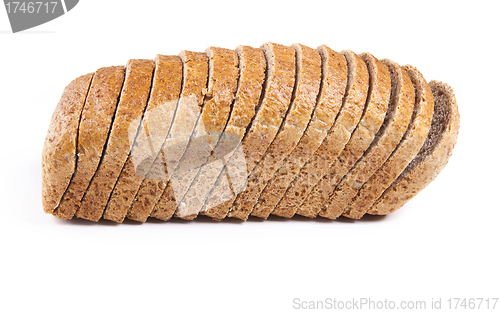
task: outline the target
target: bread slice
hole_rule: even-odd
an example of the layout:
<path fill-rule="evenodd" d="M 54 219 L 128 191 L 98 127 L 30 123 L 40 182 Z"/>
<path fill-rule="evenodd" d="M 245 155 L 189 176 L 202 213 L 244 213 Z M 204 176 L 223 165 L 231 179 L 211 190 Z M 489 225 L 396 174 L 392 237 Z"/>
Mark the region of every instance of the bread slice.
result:
<path fill-rule="evenodd" d="M 53 214 L 68 186 L 74 174 L 78 158 L 76 150 L 77 148 L 79 122 L 94 74 L 90 73 L 76 78 L 65 87 L 60 100 L 53 113 L 45 141 L 42 154 L 42 204 L 45 213 Z"/>
<path fill-rule="evenodd" d="M 298 176 L 294 179 L 273 212 L 277 215 L 281 216 L 292 217 L 306 198 L 309 193 L 316 184 L 328 171 L 332 163 L 340 154 L 349 140 L 363 113 L 368 91 L 369 83 L 369 76 L 366 64 L 361 58 L 351 51 L 343 51 L 342 54 L 346 57 L 348 68 L 348 75 L 347 86 L 341 110 L 333 126 L 330 130 L 327 136 L 313 156 L 301 169 Z"/>
<path fill-rule="evenodd" d="M 222 156 L 224 168 L 229 167 L 228 173 L 234 173 L 238 174 L 238 169 L 233 167 L 239 163 L 238 158 L 242 156 L 244 158 L 241 142 L 255 114 L 261 95 L 265 77 L 266 63 L 266 59 L 262 49 L 245 46 L 239 46 L 235 49 L 239 57 L 239 76 L 238 87 L 230 118 L 223 135 L 220 144 L 222 150 L 229 150 L 234 146 L 236 140 L 238 145 L 231 153 Z M 219 210 L 215 207 L 234 196 L 229 183 L 239 178 L 232 175 L 226 175 L 225 171 L 221 169 L 214 181 L 209 180 L 212 185 L 211 189 L 204 195 L 200 194 L 200 198 L 205 200 L 202 204 L 200 214 L 209 216 L 216 220 L 220 220 L 224 218 L 227 213 L 225 210 Z M 246 180 L 246 168 L 241 168 L 245 182 Z M 232 156 L 238 154 L 235 158 Z M 213 186 L 217 186 L 216 190 Z"/>
<path fill-rule="evenodd" d="M 422 190 L 435 179 L 448 162 L 456 143 L 460 125 L 460 117 L 454 93 L 451 87 L 444 83 L 432 80 L 429 84 L 434 98 L 434 113 L 430 130 L 427 138 L 419 153 L 391 185 L 374 204 L 367 213 L 374 215 L 383 215 L 391 213 L 399 209 Z"/>
<path fill-rule="evenodd" d="M 163 145 L 162 152 L 153 163 L 153 169 L 161 169 L 166 168 L 169 174 L 167 178 L 154 181 L 148 179 L 143 183 L 138 192 L 136 198 L 145 198 L 148 212 L 151 212 L 151 216 L 167 220 L 173 215 L 177 206 L 170 181 L 170 175 L 177 167 L 188 145 L 202 110 L 204 96 L 206 92 L 208 72 L 208 59 L 206 53 L 187 51 L 183 50 L 180 54 L 183 64 L 183 81 L 181 94 L 172 126 L 165 142 Z M 171 193 L 171 199 L 161 195 Z M 151 195 L 146 196 L 147 192 Z"/>
<path fill-rule="evenodd" d="M 298 144 L 292 152 L 283 162 L 272 178 L 267 184 L 252 212 L 252 215 L 262 218 L 267 218 L 284 194 L 291 182 L 297 175 L 302 167 L 313 155 L 326 137 L 336 118 L 341 106 L 347 83 L 347 64 L 344 56 L 323 45 L 317 49 L 322 59 L 322 76 L 320 89 L 317 103 L 307 128 Z"/>
<path fill-rule="evenodd" d="M 61 201 L 58 207 L 55 211 L 55 215 L 63 219 L 71 219 L 79 207 L 82 199 L 91 179 L 95 173 L 102 156 L 112 122 L 116 109 L 119 96 L 123 85 L 125 74 L 125 68 L 122 66 L 99 68 L 95 73 L 82 114 L 79 126 L 77 148 L 77 158 L 76 169 L 70 184 Z"/>
<path fill-rule="evenodd" d="M 76 215 L 77 217 L 86 219 L 92 221 L 98 221 L 102 215 L 112 190 L 124 165 L 132 144 L 137 132 L 147 101 L 150 91 L 154 66 L 153 60 L 129 60 L 127 64 L 124 84 L 113 120 L 103 155 L 86 191 Z M 95 129 L 94 125 L 91 129 Z"/>
<path fill-rule="evenodd" d="M 414 110 L 411 121 L 406 132 L 398 146 L 389 158 L 361 188 L 355 198 L 344 210 L 343 215 L 350 218 L 357 219 L 361 218 L 372 205 L 401 173 L 415 157 L 426 140 L 431 124 L 434 104 L 432 92 L 429 85 L 419 71 L 413 67 L 407 65 L 403 67 L 408 73 L 416 91 L 416 97 Z"/>
<path fill-rule="evenodd" d="M 359 189 L 371 176 L 389 157 L 401 140 L 408 127 L 413 112 L 415 100 L 415 92 L 410 78 L 406 71 L 401 68 L 397 63 L 389 60 L 380 61 L 387 66 L 390 72 L 391 78 L 391 91 L 390 100 L 386 116 L 383 124 L 372 143 L 363 156 L 340 182 L 333 193 L 328 200 L 323 206 L 319 214 L 320 216 L 332 219 L 336 218 L 342 214 L 344 209 L 356 195 Z"/>
<path fill-rule="evenodd" d="M 282 162 L 294 149 L 302 137 L 306 128 L 309 123 L 313 111 L 316 105 L 321 81 L 321 58 L 319 54 L 316 50 L 300 44 L 295 44 L 291 46 L 296 50 L 296 80 L 291 102 L 284 120 L 275 138 L 262 159 L 255 168 L 249 177 L 247 184 L 246 189 L 237 196 L 230 214 L 234 217 L 244 220 L 248 218 L 259 196 L 269 180 L 273 177 L 275 172 L 279 167 Z M 260 211 L 255 214 L 259 215 Z"/>
<path fill-rule="evenodd" d="M 233 194 L 230 199 L 222 203 L 217 204 L 213 209 L 219 212 L 224 218 L 229 211 L 235 199 L 237 194 L 244 190 L 245 183 L 241 184 L 242 180 L 244 183 L 255 167 L 262 158 L 271 143 L 278 132 L 290 102 L 294 86 L 295 78 L 295 50 L 290 47 L 273 43 L 266 43 L 261 47 L 266 55 L 267 63 L 267 70 L 264 90 L 255 116 L 242 142 L 242 147 L 245 158 L 243 168 L 247 169 L 244 179 L 238 178 L 238 187 L 232 186 Z M 225 175 L 219 177 L 214 188 L 215 191 L 221 190 L 217 187 L 220 183 L 221 179 L 228 179 Z M 207 200 L 220 198 L 220 195 L 216 194 L 212 196 Z M 233 164 L 239 169 L 243 166 L 240 164 Z"/>
<path fill-rule="evenodd" d="M 297 211 L 297 214 L 312 218 L 316 217 L 322 206 L 328 198 L 342 178 L 363 155 L 372 142 L 383 123 L 387 110 L 390 97 L 391 83 L 391 79 L 389 70 L 384 64 L 368 53 L 364 53 L 360 55 L 366 64 L 369 72 L 370 82 L 367 100 L 361 119 L 348 142 L 336 161 L 334 161 L 329 171 L 318 183 L 309 194 L 304 202 Z"/>
<path fill-rule="evenodd" d="M 178 56 L 171 56 L 157 55 L 155 59 L 155 68 L 152 87 L 147 106 L 139 128 L 137 136 L 109 200 L 103 218 L 121 223 L 124 219 L 132 204 L 135 196 L 141 184 L 148 173 L 165 140 L 171 126 L 180 93 L 182 78 L 182 62 Z M 144 214 L 142 205 L 136 205 L 129 215 L 138 216 L 149 215 L 149 211 Z M 157 178 L 167 178 L 164 171 L 163 176 Z"/>
<path fill-rule="evenodd" d="M 205 157 L 199 168 L 196 163 L 190 160 L 192 170 L 188 170 L 187 174 L 195 173 L 195 177 L 181 201 L 178 200 L 178 206 L 175 216 L 183 219 L 192 220 L 197 216 L 203 205 L 208 193 L 215 182 L 224 165 L 221 158 L 232 150 L 228 145 L 239 145 L 239 137 L 234 138 L 224 133 L 229 119 L 238 85 L 239 69 L 238 54 L 233 50 L 211 47 L 205 50 L 210 59 L 210 65 L 208 91 L 205 100 L 206 102 L 202 116 L 203 125 L 207 133 L 208 149 L 199 151 L 187 151 L 193 155 Z M 194 145 L 194 150 L 204 145 Z M 183 176 L 185 171 L 181 170 Z"/>

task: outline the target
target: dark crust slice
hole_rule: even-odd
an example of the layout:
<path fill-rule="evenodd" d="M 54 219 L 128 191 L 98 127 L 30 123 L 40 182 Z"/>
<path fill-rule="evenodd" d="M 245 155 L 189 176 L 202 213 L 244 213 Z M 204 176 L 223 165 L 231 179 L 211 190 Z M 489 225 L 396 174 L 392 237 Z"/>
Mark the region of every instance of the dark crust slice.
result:
<path fill-rule="evenodd" d="M 329 171 L 314 188 L 298 210 L 296 214 L 312 218 L 316 217 L 322 206 L 328 198 L 342 178 L 363 155 L 373 141 L 384 121 L 390 97 L 391 83 L 390 73 L 387 67 L 370 54 L 365 53 L 360 56 L 365 62 L 369 71 L 370 79 L 370 83 L 368 95 L 362 117 L 345 148 L 339 156 L 333 163 Z"/>
<path fill-rule="evenodd" d="M 291 184 L 275 209 L 282 212 L 286 212 L 286 216 L 293 216 L 314 186 L 329 169 L 332 162 L 336 160 L 338 156 L 342 151 L 349 140 L 362 115 L 366 100 L 369 84 L 369 75 L 366 65 L 361 58 L 351 51 L 342 51 L 346 58 L 348 66 L 348 78 L 346 91 L 341 110 L 333 126 L 330 130 L 326 138 L 310 160 L 303 166 L 299 174 Z"/>
<path fill-rule="evenodd" d="M 162 145 L 169 131 L 178 101 L 182 82 L 182 62 L 178 56 L 171 56 L 157 55 L 155 61 L 155 68 L 152 87 L 147 106 L 132 149 L 122 170 L 107 205 L 103 218 L 117 222 L 122 222 L 126 215 L 133 220 L 144 222 L 149 215 L 150 210 L 146 209 L 142 197 L 139 201 L 134 199 L 142 183 L 149 172 L 156 157 L 161 150 Z"/>
<path fill-rule="evenodd" d="M 126 67 L 125 79 L 120 97 L 104 151 L 96 172 L 93 176 L 82 200 L 81 205 L 76 213 L 77 217 L 86 219 L 92 221 L 98 221 L 101 217 L 106 206 L 113 188 L 124 165 L 127 157 L 130 151 L 146 106 L 151 87 L 154 64 L 153 60 L 129 60 Z"/>
<path fill-rule="evenodd" d="M 228 124 L 224 132 L 228 134 L 235 134 L 239 140 L 243 139 L 252 120 L 255 115 L 257 106 L 262 92 L 265 77 L 266 61 L 264 53 L 262 49 L 245 46 L 239 46 L 236 50 L 239 56 L 239 64 L 240 74 L 238 84 L 238 88 Z M 226 215 L 228 211 L 217 209 L 215 203 L 221 201 L 220 192 L 213 187 L 209 192 L 200 214 L 208 216 L 216 220 L 222 220 Z M 233 195 L 230 188 L 228 176 L 221 179 L 221 175 L 226 175 L 224 170 L 218 176 L 214 185 L 221 190 L 230 192 L 228 197 Z M 231 154 L 228 159 L 233 157 Z"/>
<path fill-rule="evenodd" d="M 360 190 L 357 195 L 344 211 L 343 215 L 350 218 L 357 219 L 361 218 L 370 208 L 373 204 L 401 173 L 419 152 L 427 137 L 431 124 L 433 113 L 434 104 L 432 92 L 429 85 L 419 71 L 415 68 L 407 65 L 403 67 L 408 73 L 416 91 L 415 109 L 407 131 L 396 149 L 382 167 L 377 170 L 363 186 Z"/>
<path fill-rule="evenodd" d="M 79 123 L 86 99 L 94 73 L 90 73 L 76 78 L 65 87 L 60 100 L 53 113 L 49 126 L 44 145 L 42 155 L 42 201 L 44 212 L 53 214 L 70 182 L 74 173 L 77 160 L 76 153 L 76 149 Z"/>
<path fill-rule="evenodd" d="M 117 66 L 98 69 L 95 73 L 81 118 L 78 133 L 77 156 L 76 170 L 68 189 L 65 193 L 61 202 L 56 211 L 57 216 L 64 219 L 71 219 L 79 207 L 82 199 L 92 177 L 95 173 L 102 156 L 105 144 L 107 140 L 113 117 L 115 113 L 118 99 L 124 81 L 125 69 L 123 66 Z"/>
<path fill-rule="evenodd" d="M 241 219 L 246 220 L 252 211 L 261 193 L 269 180 L 273 177 L 275 172 L 279 167 L 284 159 L 293 151 L 303 136 L 305 130 L 310 122 L 312 113 L 316 105 L 321 81 L 321 58 L 319 54 L 316 50 L 300 44 L 296 44 L 292 45 L 296 52 L 296 79 L 291 102 L 286 115 L 278 133 L 262 159 L 253 171 L 248 180 L 247 185 L 245 190 L 239 194 L 232 208 L 233 215 Z M 256 211 L 255 216 L 261 217 L 261 211 Z M 270 212 L 265 212 L 266 217 Z"/>
<path fill-rule="evenodd" d="M 319 214 L 320 216 L 331 219 L 335 219 L 341 215 L 344 209 L 356 195 L 358 191 L 362 186 L 384 163 L 389 157 L 401 140 L 407 128 L 412 116 L 415 100 L 415 92 L 410 77 L 397 63 L 387 59 L 380 61 L 387 66 L 391 74 L 391 97 L 388 110 L 383 124 L 377 135 L 365 154 L 342 179 L 329 199 L 325 204 Z"/>
<path fill-rule="evenodd" d="M 347 64 L 344 56 L 323 45 L 317 49 L 322 59 L 322 73 L 321 84 L 317 103 L 308 126 L 303 136 L 297 146 L 292 152 L 283 162 L 261 194 L 258 201 L 253 210 L 252 215 L 263 218 L 267 218 L 271 213 L 285 217 L 292 217 L 285 214 L 288 212 L 273 211 L 293 179 L 297 176 L 303 165 L 312 157 L 327 135 L 334 122 L 341 107 L 347 83 Z"/>
<path fill-rule="evenodd" d="M 374 215 L 383 215 L 391 213 L 399 209 L 433 181 L 446 165 L 456 144 L 460 126 L 460 117 L 454 93 L 451 87 L 444 83 L 436 81 L 432 81 L 429 83 L 435 102 L 433 118 L 429 134 L 423 146 L 417 156 L 413 160 L 399 176 L 374 204 L 367 213 Z"/>

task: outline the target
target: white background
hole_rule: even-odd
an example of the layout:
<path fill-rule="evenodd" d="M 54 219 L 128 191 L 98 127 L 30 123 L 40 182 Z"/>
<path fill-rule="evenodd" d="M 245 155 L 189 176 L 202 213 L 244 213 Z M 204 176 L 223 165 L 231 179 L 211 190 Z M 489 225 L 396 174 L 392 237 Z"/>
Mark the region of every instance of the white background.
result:
<path fill-rule="evenodd" d="M 498 43 L 500 24 L 498 20 L 499 4 L 494 1 L 396 1 L 392 2 L 328 1 L 107 1 L 83 0 L 69 13 L 53 21 L 22 33 L 12 34 L 5 10 L 0 9 L 0 73 L 1 137 L 0 300 L 0 312 L 292 312 L 295 297 L 303 301 L 332 299 L 343 300 L 366 298 L 373 300 L 426 300 L 442 298 L 444 309 L 448 297 L 500 297 L 499 221 L 500 217 L 498 149 L 499 80 Z M 439 79 L 455 88 L 461 115 L 461 129 L 458 144 L 448 165 L 434 182 L 401 210 L 384 218 L 368 218 L 354 222 L 343 218 L 337 221 L 273 218 L 264 222 L 254 218 L 245 223 L 229 220 L 218 223 L 202 217 L 190 223 L 182 221 L 114 224 L 109 222 L 62 221 L 43 213 L 41 205 L 40 158 L 48 123 L 64 87 L 74 78 L 104 66 L 125 64 L 129 58 L 154 58 L 156 54 L 177 54 L 183 49 L 202 51 L 210 45 L 233 48 L 240 44 L 259 46 L 267 40 L 289 45 L 298 42 L 314 47 L 324 44 L 336 50 L 368 51 L 378 57 L 417 66 L 428 80 Z"/>

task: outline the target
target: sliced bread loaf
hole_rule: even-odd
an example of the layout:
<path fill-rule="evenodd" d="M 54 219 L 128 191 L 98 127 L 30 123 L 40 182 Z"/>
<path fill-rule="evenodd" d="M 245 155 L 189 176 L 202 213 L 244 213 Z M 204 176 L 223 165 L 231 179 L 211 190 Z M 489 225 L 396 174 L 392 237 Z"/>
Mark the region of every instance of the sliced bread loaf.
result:
<path fill-rule="evenodd" d="M 141 184 L 148 173 L 165 140 L 170 128 L 178 101 L 182 80 L 182 62 L 178 56 L 172 56 L 156 55 L 152 87 L 145 113 L 142 119 L 137 136 L 109 200 L 103 218 L 117 222 L 122 222 L 130 208 Z M 141 202 L 131 209 L 133 219 L 138 220 L 141 216 L 150 213 L 143 211 L 143 207 Z"/>
<path fill-rule="evenodd" d="M 205 99 L 206 103 L 202 116 L 202 121 L 206 131 L 209 146 L 209 150 L 198 153 L 194 151 L 189 152 L 199 156 L 203 155 L 207 152 L 212 153 L 203 160 L 199 170 L 185 195 L 182 201 L 178 201 L 176 216 L 183 219 L 192 220 L 197 216 L 203 205 L 209 192 L 223 168 L 224 164 L 222 157 L 231 151 L 232 147 L 239 144 L 239 138 L 236 136 L 231 137 L 229 133 L 225 134 L 226 124 L 230 116 L 230 112 L 233 108 L 233 103 L 238 85 L 239 70 L 238 65 L 238 55 L 236 51 L 227 49 L 210 47 L 206 52 L 210 59 L 210 72 L 208 86 L 208 92 Z"/>
<path fill-rule="evenodd" d="M 441 171 L 447 164 L 456 143 L 460 126 L 460 117 L 454 93 L 451 87 L 444 83 L 432 80 L 429 84 L 434 98 L 434 113 L 430 130 L 427 138 L 419 153 L 391 185 L 373 205 L 367 213 L 375 215 L 383 215 L 391 213 L 397 210 L 410 200 L 434 180 Z"/>
<path fill-rule="evenodd" d="M 277 206 L 274 210 L 277 215 L 290 217 L 294 215 L 309 193 L 316 184 L 322 177 L 330 169 L 330 165 L 334 162 L 342 151 L 350 138 L 363 113 L 369 86 L 369 76 L 366 64 L 361 58 L 351 51 L 343 51 L 342 54 L 346 57 L 348 68 L 348 75 L 347 86 L 341 110 L 333 126 L 324 140 L 321 145 L 310 160 L 303 166 L 298 175 L 292 182 Z"/>
<path fill-rule="evenodd" d="M 45 213 L 54 214 L 54 211 L 59 204 L 63 195 L 68 187 L 74 174 L 78 158 L 77 153 L 78 130 L 82 112 L 89 90 L 94 73 L 90 73 L 77 78 L 67 85 L 63 92 L 60 100 L 53 113 L 44 144 L 42 154 L 42 204 Z"/>
<path fill-rule="evenodd" d="M 373 141 L 383 122 L 386 114 L 390 97 L 391 83 L 390 73 L 388 68 L 369 53 L 365 53 L 360 55 L 366 64 L 368 69 L 370 82 L 367 100 L 362 117 L 345 148 L 333 163 L 329 171 L 317 184 L 297 211 L 297 214 L 312 218 L 316 217 L 323 204 L 328 198 L 342 178 L 363 155 Z"/>
<path fill-rule="evenodd" d="M 405 134 L 397 147 L 386 162 L 370 178 L 361 188 L 354 199 L 344 210 L 343 215 L 355 219 L 361 218 L 373 204 L 400 174 L 415 157 L 426 140 L 431 124 L 434 104 L 432 92 L 429 85 L 421 74 L 416 68 L 409 66 L 403 67 L 408 73 L 416 91 L 416 97 L 414 110 L 411 121 Z"/>
<path fill-rule="evenodd" d="M 274 139 L 281 125 L 290 103 L 295 81 L 295 50 L 290 47 L 273 43 L 266 43 L 261 47 L 264 51 L 267 61 L 267 72 L 265 86 L 259 106 L 250 127 L 245 136 L 242 142 L 242 147 L 245 158 L 246 178 L 240 180 L 245 181 L 262 158 L 267 149 Z M 234 195 L 228 200 L 215 206 L 214 210 L 220 211 L 222 216 L 226 216 L 230 209 L 235 199 L 237 194 L 244 190 L 246 184 L 242 184 L 235 188 L 233 185 Z M 226 176 L 221 175 L 216 183 L 215 191 L 217 189 L 220 179 L 226 179 Z M 240 163 L 235 165 L 240 167 Z"/>
<path fill-rule="evenodd" d="M 91 179 L 96 172 L 104 150 L 105 145 L 108 139 L 109 133 L 116 110 L 117 104 L 124 80 L 125 74 L 125 67 L 121 66 L 117 66 L 98 69 L 95 73 L 81 118 L 79 127 L 77 149 L 77 156 L 78 156 L 75 173 L 67 190 L 64 195 L 62 200 L 55 212 L 56 216 L 65 219 L 71 219 L 80 206 L 82 198 L 89 185 Z"/>
<path fill-rule="evenodd" d="M 319 214 L 320 216 L 332 219 L 336 218 L 342 214 L 344 209 L 356 195 L 359 189 L 371 176 L 389 157 L 401 140 L 408 127 L 413 112 L 415 100 L 415 92 L 410 78 L 406 71 L 401 68 L 397 63 L 389 60 L 380 61 L 387 66 L 390 72 L 391 78 L 391 96 L 387 113 L 383 124 L 372 143 L 363 156 L 340 182 L 333 193 L 328 200 L 323 206 Z"/>
<path fill-rule="evenodd" d="M 147 183 L 141 186 L 138 193 L 138 197 L 146 193 L 150 193 L 151 197 L 148 196 L 148 211 L 152 206 L 151 216 L 161 219 L 168 220 L 174 213 L 177 207 L 176 201 L 173 188 L 170 182 L 170 174 L 174 172 L 186 150 L 202 110 L 204 96 L 206 92 L 208 73 L 208 59 L 206 53 L 187 51 L 182 51 L 180 55 L 183 63 L 183 81 L 181 94 L 172 126 L 162 149 L 162 153 L 158 156 L 153 165 L 153 168 L 166 168 L 169 174 L 166 179 L 159 179 L 155 181 L 159 188 L 151 188 L 151 184 Z"/>
<path fill-rule="evenodd" d="M 317 51 L 306 46 L 297 44 L 292 45 L 296 52 L 296 79 L 291 102 L 283 122 L 275 138 L 263 157 L 249 177 L 246 188 L 237 196 L 230 214 L 234 217 L 244 220 L 248 218 L 259 196 L 269 180 L 273 177 L 275 172 L 279 167 L 282 162 L 294 149 L 297 145 L 309 123 L 312 113 L 315 108 L 321 81 L 321 57 Z M 259 215 L 260 211 L 255 214 Z"/>
<path fill-rule="evenodd" d="M 241 144 L 248 127 L 256 113 L 256 109 L 260 99 L 265 78 L 266 60 L 263 50 L 246 46 L 240 46 L 236 48 L 239 58 L 239 76 L 238 87 L 232 110 L 231 115 L 220 143 L 222 150 L 226 150 L 230 149 L 235 145 L 234 140 L 238 141 L 238 145 L 230 154 L 222 156 L 224 168 L 229 167 L 228 173 L 234 173 L 238 174 L 238 170 L 235 166 L 239 163 L 237 158 L 232 157 L 236 153 L 241 153 L 244 158 Z M 221 220 L 227 213 L 226 211 L 217 209 L 216 206 L 230 199 L 234 195 L 231 189 L 230 182 L 239 178 L 228 174 L 222 169 L 215 178 L 210 189 L 205 196 L 200 195 L 203 202 L 200 214 L 209 216 L 216 220 Z M 246 168 L 241 168 L 245 180 L 246 182 Z"/>
<path fill-rule="evenodd" d="M 132 141 L 130 141 L 130 137 L 135 138 L 147 101 L 150 91 L 154 66 L 153 60 L 129 60 L 126 67 L 126 72 L 125 79 L 106 145 L 98 166 L 97 170 L 93 176 L 82 200 L 81 205 L 76 213 L 77 217 L 86 219 L 92 221 L 98 221 L 101 217 L 108 201 L 113 188 L 124 165 L 131 148 Z M 90 128 L 94 130 L 95 125 Z"/>
<path fill-rule="evenodd" d="M 293 179 L 296 177 L 302 167 L 313 155 L 325 138 L 334 122 L 342 104 L 342 100 L 345 92 L 347 80 L 347 66 L 345 58 L 342 54 L 338 53 L 323 45 L 317 49 L 322 59 L 322 77 L 318 100 L 310 121 L 304 134 L 295 148 L 292 152 L 283 162 L 272 178 L 267 184 L 252 212 L 252 215 L 263 218 L 267 218 L 274 209 Z M 275 212 L 278 215 L 283 212 Z"/>

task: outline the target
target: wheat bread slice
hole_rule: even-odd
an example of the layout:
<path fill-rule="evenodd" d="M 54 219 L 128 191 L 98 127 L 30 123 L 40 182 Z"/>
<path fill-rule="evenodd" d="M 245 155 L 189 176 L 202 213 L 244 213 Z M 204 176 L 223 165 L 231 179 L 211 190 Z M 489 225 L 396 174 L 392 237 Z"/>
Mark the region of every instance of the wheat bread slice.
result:
<path fill-rule="evenodd" d="M 333 126 L 324 140 L 321 145 L 310 160 L 303 166 L 298 175 L 292 182 L 282 198 L 274 210 L 273 214 L 286 217 L 292 217 L 306 198 L 309 193 L 316 184 L 329 169 L 331 165 L 337 158 L 342 151 L 349 140 L 363 113 L 369 86 L 369 76 L 366 64 L 360 57 L 351 51 L 343 51 L 342 54 L 346 57 L 348 68 L 348 77 L 346 90 L 340 112 Z"/>
<path fill-rule="evenodd" d="M 421 74 L 416 68 L 407 65 L 403 67 L 408 73 L 413 83 L 416 94 L 415 105 L 413 115 L 407 130 L 399 144 L 388 159 L 370 178 L 361 188 L 356 196 L 348 206 L 344 210 L 343 216 L 355 219 L 361 218 L 370 208 L 373 204 L 400 174 L 415 157 L 426 140 L 432 121 L 434 103 L 432 92 L 429 85 Z"/>
<path fill-rule="evenodd" d="M 257 106 L 261 97 L 265 77 L 266 63 L 266 59 L 262 49 L 245 46 L 239 46 L 235 49 L 239 57 L 239 77 L 237 90 L 230 118 L 220 142 L 221 150 L 226 151 L 237 145 L 230 154 L 220 156 L 224 167 L 215 178 L 209 191 L 204 195 L 200 193 L 200 198 L 205 200 L 202 204 L 201 210 L 199 214 L 208 216 L 216 220 L 220 220 L 224 218 L 227 213 L 225 210 L 218 210 L 216 206 L 234 196 L 230 184 L 233 179 L 239 179 L 233 175 L 226 175 L 225 167 L 229 168 L 228 173 L 233 173 L 238 174 L 238 170 L 233 165 L 238 164 L 238 159 L 232 156 L 237 153 L 244 158 L 241 142 L 245 135 L 250 124 L 256 113 Z M 241 170 L 246 182 L 246 169 L 242 168 Z"/>
<path fill-rule="evenodd" d="M 226 216 L 230 209 L 237 195 L 244 190 L 248 177 L 261 159 L 274 139 L 282 123 L 290 102 L 294 86 L 295 78 L 295 50 L 290 47 L 273 43 L 267 43 L 261 46 L 266 56 L 267 66 L 264 87 L 256 113 L 247 132 L 242 142 L 242 147 L 245 158 L 244 164 L 233 164 L 239 169 L 244 168 L 243 176 L 236 179 L 239 183 L 238 187 L 231 183 L 231 187 L 233 193 L 227 201 L 210 206 L 206 206 L 219 212 L 222 218 Z M 227 179 L 227 175 L 220 175 L 215 185 L 214 191 L 221 191 L 217 186 L 221 184 L 221 180 Z M 210 201 L 221 198 L 220 194 L 211 194 L 207 200 L 206 205 L 212 205 Z M 226 172 L 232 170 L 226 167 Z"/>
<path fill-rule="evenodd" d="M 277 134 L 262 159 L 255 168 L 249 177 L 246 188 L 237 197 L 233 205 L 231 216 L 246 220 L 251 213 L 258 198 L 268 181 L 272 178 L 284 159 L 294 150 L 302 137 L 309 123 L 313 111 L 316 105 L 321 81 L 321 58 L 319 54 L 316 50 L 300 44 L 295 44 L 291 46 L 295 50 L 296 56 L 296 78 L 291 100 L 287 113 Z"/>
<path fill-rule="evenodd" d="M 401 140 L 408 127 L 413 112 L 415 100 L 415 93 L 412 82 L 406 71 L 401 68 L 398 64 L 390 60 L 385 59 L 380 61 L 388 67 L 391 77 L 391 92 L 389 104 L 386 116 L 383 124 L 372 143 L 363 156 L 346 175 L 342 179 L 321 209 L 319 215 L 326 218 L 334 219 L 341 215 L 344 209 L 356 195 L 359 189 L 383 164 L 389 157 Z"/>
<path fill-rule="evenodd" d="M 196 125 L 201 114 L 205 92 L 206 92 L 208 72 L 208 59 L 205 53 L 189 51 L 183 50 L 179 55 L 183 63 L 183 74 L 182 89 L 174 120 L 168 135 L 163 145 L 162 150 L 153 163 L 152 169 L 167 172 L 167 177 L 158 179 L 148 178 L 143 182 L 136 196 L 136 199 L 143 199 L 144 211 L 151 212 L 151 216 L 161 219 L 168 220 L 174 213 L 177 206 L 170 181 L 170 175 L 177 167 L 189 143 Z M 171 192 L 172 201 L 165 202 L 169 199 L 161 195 Z"/>
<path fill-rule="evenodd" d="M 308 126 L 298 144 L 289 156 L 286 157 L 279 169 L 275 172 L 274 176 L 267 184 L 253 210 L 251 215 L 263 218 L 267 218 L 284 194 L 291 182 L 297 175 L 302 167 L 313 155 L 319 147 L 327 135 L 334 123 L 341 106 L 347 83 L 347 64 L 344 56 L 323 45 L 317 49 L 322 59 L 322 73 L 321 84 L 317 103 Z"/>
<path fill-rule="evenodd" d="M 91 178 L 90 183 L 84 194 L 81 204 L 76 213 L 77 217 L 97 222 L 101 217 L 117 179 L 131 149 L 130 137 L 135 138 L 150 92 L 154 67 L 154 62 L 151 60 L 128 60 L 126 67 L 125 79 L 104 151 L 94 176 Z"/>
<path fill-rule="evenodd" d="M 239 138 L 225 133 L 225 130 L 233 108 L 233 103 L 238 86 L 239 74 L 239 58 L 236 51 L 227 49 L 211 47 L 206 50 L 207 55 L 210 59 L 208 91 L 205 100 L 204 112 L 202 116 L 203 125 L 207 133 L 208 150 L 185 152 L 205 157 L 205 159 L 197 171 L 190 170 L 188 173 L 195 172 L 195 177 L 181 201 L 178 201 L 178 206 L 175 216 L 183 219 L 190 220 L 194 219 L 198 214 L 204 203 L 208 193 L 215 182 L 224 165 L 222 161 L 223 156 L 232 150 L 230 146 L 239 144 Z M 192 160 L 187 160 L 191 163 L 190 167 L 199 166 Z M 204 154 L 209 151 L 209 155 Z"/>
<path fill-rule="evenodd" d="M 74 174 L 76 165 L 78 160 L 77 151 L 78 132 L 82 111 L 84 107 L 94 73 L 91 73 L 81 76 L 70 82 L 65 88 L 51 118 L 42 153 L 42 204 L 45 213 L 54 214 L 54 211 L 59 204 Z"/>
<path fill-rule="evenodd" d="M 80 121 L 78 133 L 76 169 L 70 184 L 55 212 L 56 216 L 65 219 L 71 219 L 80 206 L 83 197 L 92 177 L 95 173 L 102 156 L 116 109 L 120 93 L 124 82 L 125 70 L 124 66 L 117 66 L 98 69 L 94 75 Z"/>
<path fill-rule="evenodd" d="M 391 185 L 373 205 L 367 213 L 374 215 L 383 215 L 391 213 L 397 210 L 410 200 L 434 180 L 441 171 L 447 164 L 456 143 L 460 125 L 460 117 L 454 93 L 451 87 L 444 83 L 432 80 L 429 84 L 434 98 L 434 113 L 430 130 L 427 139 L 417 155 L 413 160 Z"/>
<path fill-rule="evenodd" d="M 312 218 L 316 217 L 323 204 L 328 198 L 342 178 L 363 155 L 369 147 L 383 123 L 387 110 L 390 97 L 391 83 L 390 73 L 388 69 L 384 64 L 368 53 L 363 53 L 360 56 L 366 64 L 369 72 L 369 90 L 363 114 L 350 139 L 336 161 L 334 161 L 329 171 L 318 183 L 309 194 L 304 202 L 297 211 L 296 214 L 303 216 Z"/>
<path fill-rule="evenodd" d="M 160 151 L 170 128 L 178 101 L 182 79 L 182 62 L 178 56 L 171 56 L 157 55 L 155 59 L 155 66 L 152 87 L 147 105 L 138 130 L 137 136 L 113 190 L 105 210 L 103 218 L 121 223 L 125 217 L 143 180 L 149 171 L 154 160 Z M 140 216 L 142 207 L 136 205 L 132 213 Z M 165 172 L 162 177 L 166 178 Z"/>

